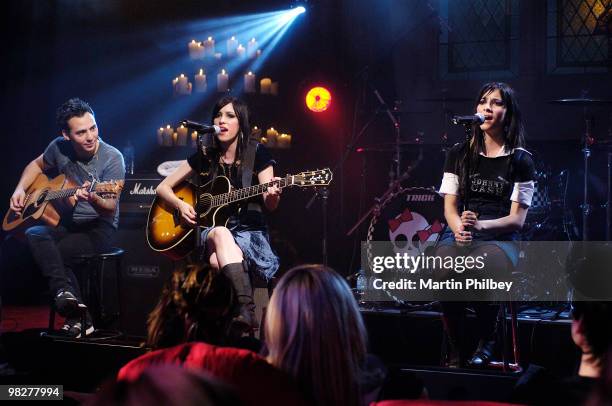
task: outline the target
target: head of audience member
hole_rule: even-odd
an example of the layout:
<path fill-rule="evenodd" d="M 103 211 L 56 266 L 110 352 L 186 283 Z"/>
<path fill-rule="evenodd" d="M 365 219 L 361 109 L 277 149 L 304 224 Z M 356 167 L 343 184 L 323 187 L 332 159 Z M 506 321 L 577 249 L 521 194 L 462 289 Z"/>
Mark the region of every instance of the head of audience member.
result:
<path fill-rule="evenodd" d="M 315 403 L 321 405 L 357 405 L 361 403 L 361 384 L 366 353 L 366 330 L 356 302 L 345 280 L 332 269 L 319 265 L 304 265 L 289 270 L 280 280 L 274 291 L 266 314 L 265 337 L 269 362 L 292 376 L 307 396 L 311 396 Z"/>
<path fill-rule="evenodd" d="M 572 247 L 567 257 L 566 268 L 570 285 L 573 290 L 571 337 L 582 353 L 579 375 L 587 377 L 598 377 L 606 361 L 606 353 L 612 342 L 612 302 L 608 301 L 612 296 L 612 280 L 606 265 L 612 262 L 612 243 L 606 242 L 575 242 Z"/>
<path fill-rule="evenodd" d="M 215 345 L 230 345 L 231 338 L 227 335 L 232 317 L 231 310 L 236 299 L 230 283 L 224 276 L 213 271 L 211 267 L 193 264 L 177 270 L 173 274 L 171 279 L 164 288 L 158 304 L 148 317 L 148 335 L 147 344 L 153 348 L 164 348 L 191 341 L 200 341 Z"/>
<path fill-rule="evenodd" d="M 590 397 L 585 404 L 587 406 L 593 406 L 612 405 L 612 346 L 606 354 L 606 363 L 600 376 Z"/>
<path fill-rule="evenodd" d="M 102 388 L 95 397 L 86 403 L 93 406 L 102 405 L 134 406 L 143 405 L 154 405 L 211 406 L 238 405 L 243 404 L 230 386 L 217 380 L 204 372 L 187 369 L 174 365 L 161 364 L 149 367 L 135 380 L 122 380 L 110 383 Z"/>
<path fill-rule="evenodd" d="M 599 377 L 603 368 L 606 364 L 607 352 L 612 344 L 612 302 L 590 301 L 577 301 L 573 303 L 572 316 L 572 326 L 571 330 L 572 338 L 575 343 L 580 349 L 582 353 L 581 366 L 580 365 L 579 375 L 589 377 Z"/>

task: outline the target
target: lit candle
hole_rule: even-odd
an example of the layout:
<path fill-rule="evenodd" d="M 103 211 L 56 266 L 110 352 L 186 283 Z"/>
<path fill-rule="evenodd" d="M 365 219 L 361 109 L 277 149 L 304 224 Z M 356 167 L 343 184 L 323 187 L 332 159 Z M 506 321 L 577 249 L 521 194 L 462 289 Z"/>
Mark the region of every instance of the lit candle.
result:
<path fill-rule="evenodd" d="M 231 37 L 231 38 L 227 40 L 227 53 L 228 57 L 233 57 L 236 53 L 236 49 L 238 45 L 238 43 L 234 36 Z"/>
<path fill-rule="evenodd" d="M 188 82 L 188 78 L 183 74 L 182 74 L 177 78 L 175 78 L 176 83 L 175 84 L 176 93 L 180 95 L 186 95 L 191 93 L 190 83 Z"/>
<path fill-rule="evenodd" d="M 159 146 L 163 145 L 163 133 L 164 129 L 165 128 L 161 127 L 157 130 L 157 141 Z"/>
<path fill-rule="evenodd" d="M 197 145 L 197 139 L 198 135 L 197 131 L 193 131 L 191 135 L 191 145 L 192 147 L 196 147 Z"/>
<path fill-rule="evenodd" d="M 271 85 L 271 79 L 269 78 L 262 78 L 260 82 L 260 90 L 261 94 L 268 94 L 270 93 Z"/>
<path fill-rule="evenodd" d="M 254 126 L 251 133 L 251 137 L 256 138 L 262 137 L 261 136 L 261 129 L 260 129 L 256 126 Z"/>
<path fill-rule="evenodd" d="M 199 42 L 197 45 L 196 51 L 196 55 L 195 59 L 200 60 L 204 59 L 205 51 L 205 50 L 204 46 L 202 42 Z"/>
<path fill-rule="evenodd" d="M 172 135 L 172 144 L 170 145 L 177 145 L 177 132 L 174 132 Z"/>
<path fill-rule="evenodd" d="M 256 77 L 250 70 L 248 73 L 244 75 L 244 89 L 245 93 L 253 93 L 256 91 L 255 86 Z"/>
<path fill-rule="evenodd" d="M 217 91 L 220 92 L 227 92 L 229 88 L 229 77 L 224 68 L 221 72 L 217 76 Z"/>
<path fill-rule="evenodd" d="M 283 133 L 278 136 L 276 146 L 279 148 L 283 149 L 287 149 L 290 147 L 291 141 L 291 136 L 292 135 Z"/>
<path fill-rule="evenodd" d="M 245 56 L 245 49 L 243 45 L 241 44 L 239 44 L 236 50 L 237 57 L 241 58 Z"/>
<path fill-rule="evenodd" d="M 177 88 L 178 81 L 178 77 L 176 77 L 176 78 L 172 80 L 173 92 L 174 95 L 177 95 L 178 91 L 178 86 Z"/>
<path fill-rule="evenodd" d="M 197 55 L 198 47 L 199 43 L 198 43 L 194 40 L 188 43 L 188 45 L 189 55 L 191 59 L 197 59 Z"/>
<path fill-rule="evenodd" d="M 183 146 L 187 145 L 188 129 L 182 125 L 176 131 L 177 136 L 176 140 L 175 145 Z"/>
<path fill-rule="evenodd" d="M 270 147 L 275 147 L 276 145 L 276 141 L 278 136 L 278 132 L 272 127 L 266 131 L 266 137 L 268 141 L 267 144 Z"/>
<path fill-rule="evenodd" d="M 257 41 L 253 38 L 247 43 L 247 53 L 248 57 L 253 58 L 255 57 L 257 48 Z"/>
<path fill-rule="evenodd" d="M 272 82 L 270 88 L 270 94 L 277 96 L 278 94 L 279 87 L 278 82 Z"/>
<path fill-rule="evenodd" d="M 206 76 L 203 69 L 200 69 L 198 74 L 195 75 L 195 80 L 194 78 L 195 84 L 195 91 L 198 92 L 206 92 L 207 88 Z"/>
<path fill-rule="evenodd" d="M 260 139 L 260 143 L 266 146 L 268 146 L 268 139 L 265 137 L 261 137 Z"/>
<path fill-rule="evenodd" d="M 209 57 L 213 57 L 215 53 L 215 42 L 213 38 L 209 36 L 207 40 L 203 42 L 204 48 L 204 52 L 205 56 Z"/>
<path fill-rule="evenodd" d="M 173 137 L 174 129 L 169 125 L 168 125 L 164 128 L 162 136 L 163 138 L 163 146 L 172 146 L 172 135 Z"/>

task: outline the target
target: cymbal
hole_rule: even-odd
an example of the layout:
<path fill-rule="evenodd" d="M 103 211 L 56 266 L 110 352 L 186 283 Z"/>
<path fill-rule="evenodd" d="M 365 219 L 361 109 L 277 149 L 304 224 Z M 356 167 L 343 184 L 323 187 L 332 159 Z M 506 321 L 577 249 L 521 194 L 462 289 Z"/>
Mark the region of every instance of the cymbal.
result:
<path fill-rule="evenodd" d="M 473 100 L 472 98 L 462 97 L 447 97 L 441 96 L 443 97 L 439 97 L 423 98 L 417 99 L 418 101 L 437 102 L 472 102 Z"/>
<path fill-rule="evenodd" d="M 599 99 L 583 98 L 566 98 L 564 99 L 549 100 L 549 103 L 557 104 L 576 105 L 591 105 L 608 104 L 612 104 L 612 100 Z"/>

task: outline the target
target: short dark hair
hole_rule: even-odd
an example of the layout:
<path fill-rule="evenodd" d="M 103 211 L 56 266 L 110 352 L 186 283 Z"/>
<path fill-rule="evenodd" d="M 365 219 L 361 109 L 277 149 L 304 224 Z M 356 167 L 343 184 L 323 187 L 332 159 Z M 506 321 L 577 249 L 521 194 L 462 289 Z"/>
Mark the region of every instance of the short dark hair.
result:
<path fill-rule="evenodd" d="M 69 120 L 74 117 L 81 117 L 87 113 L 94 115 L 93 109 L 91 107 L 88 103 L 78 98 L 71 98 L 60 106 L 57 110 L 56 115 L 56 120 L 58 127 L 61 131 L 69 132 L 70 129 L 68 123 Z"/>
<path fill-rule="evenodd" d="M 576 320 L 581 321 L 585 337 L 591 350 L 592 356 L 597 359 L 603 359 L 612 344 L 612 302 L 600 301 L 573 301 L 572 317 Z"/>

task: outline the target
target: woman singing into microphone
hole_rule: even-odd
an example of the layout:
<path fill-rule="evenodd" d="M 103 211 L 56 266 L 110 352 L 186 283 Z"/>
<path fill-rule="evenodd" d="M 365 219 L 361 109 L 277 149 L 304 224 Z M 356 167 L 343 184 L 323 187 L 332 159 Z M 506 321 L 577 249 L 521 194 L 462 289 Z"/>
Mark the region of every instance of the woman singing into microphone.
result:
<path fill-rule="evenodd" d="M 518 261 L 518 247 L 510 241 L 517 240 L 533 196 L 535 171 L 531 154 L 524 149 L 525 131 L 515 93 L 511 87 L 505 83 L 493 82 L 482 86 L 476 102 L 476 113 L 484 115 L 484 122 L 478 126 L 474 124 L 470 141 L 457 144 L 448 153 L 444 168 L 444 175 L 439 192 L 444 196 L 444 209 L 447 226 L 436 252 L 438 256 L 455 255 L 486 256 L 486 275 L 509 275 Z M 494 350 L 499 305 L 488 302 L 485 294 L 479 302 L 441 302 L 444 326 L 450 348 L 447 361 L 450 367 L 463 367 L 466 360 L 463 323 L 466 305 L 474 308 L 477 318 L 478 346 L 467 362 L 469 366 L 483 367 L 488 364 Z"/>
<path fill-rule="evenodd" d="M 274 185 L 263 194 L 263 201 L 259 198 L 254 198 L 242 204 L 238 213 L 231 217 L 226 227 L 222 226 L 202 229 L 202 239 L 206 247 L 206 258 L 214 269 L 218 269 L 230 279 L 237 296 L 239 307 L 235 311 L 232 328 L 237 335 L 256 326 L 256 321 L 249 272 L 255 272 L 268 280 L 278 271 L 279 263 L 269 244 L 269 238 L 262 208 L 262 203 L 268 211 L 275 210 L 279 202 L 281 190 L 278 186 Z M 230 97 L 224 97 L 213 107 L 212 120 L 213 124 L 220 127 L 221 132 L 214 137 L 213 146 L 197 152 L 191 156 L 174 172 L 164 179 L 157 188 L 157 194 L 168 203 L 179 210 L 183 221 L 192 226 L 196 225 L 196 211 L 191 205 L 178 198 L 173 191 L 174 187 L 192 176 L 201 168 L 201 185 L 217 176 L 225 176 L 230 180 L 232 187 L 238 189 L 242 187 L 242 171 L 246 169 L 243 164 L 248 148 L 255 148 L 251 184 L 261 184 L 280 179 L 274 176 L 274 167 L 276 163 L 263 145 L 249 143 L 250 131 L 247 106 L 240 100 Z"/>

